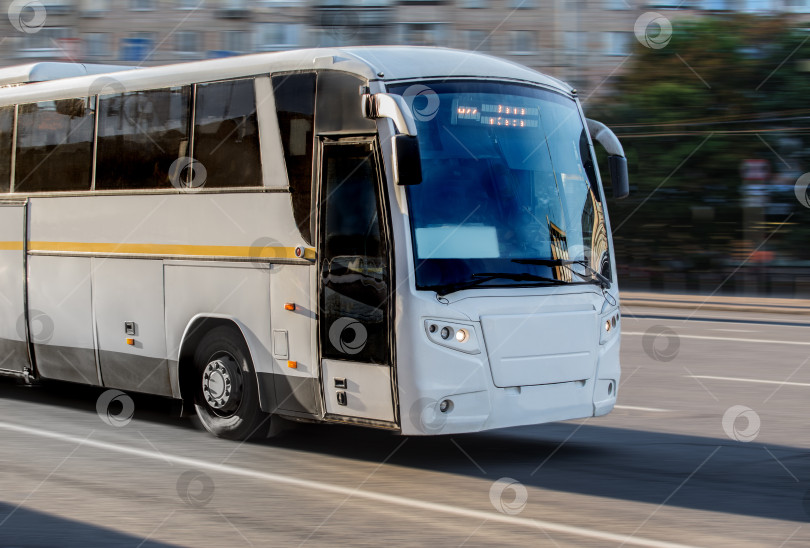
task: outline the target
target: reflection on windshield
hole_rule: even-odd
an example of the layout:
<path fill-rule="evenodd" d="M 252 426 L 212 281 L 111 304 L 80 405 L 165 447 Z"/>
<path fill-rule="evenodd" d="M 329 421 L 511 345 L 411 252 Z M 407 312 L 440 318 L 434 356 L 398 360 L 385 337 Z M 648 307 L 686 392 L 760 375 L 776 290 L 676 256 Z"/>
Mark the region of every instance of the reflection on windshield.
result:
<path fill-rule="evenodd" d="M 475 82 L 457 82 L 393 88 L 391 92 L 401 94 L 415 111 L 422 161 L 423 183 L 408 189 L 409 211 L 416 251 L 417 288 L 446 288 L 467 283 L 478 273 L 487 272 L 527 274 L 571 283 L 571 267 L 519 264 L 514 259 L 575 260 L 609 276 L 608 244 L 603 210 L 588 140 L 575 102 L 549 91 L 519 85 Z M 480 287 L 496 285 L 537 285 L 524 280 L 497 279 Z"/>

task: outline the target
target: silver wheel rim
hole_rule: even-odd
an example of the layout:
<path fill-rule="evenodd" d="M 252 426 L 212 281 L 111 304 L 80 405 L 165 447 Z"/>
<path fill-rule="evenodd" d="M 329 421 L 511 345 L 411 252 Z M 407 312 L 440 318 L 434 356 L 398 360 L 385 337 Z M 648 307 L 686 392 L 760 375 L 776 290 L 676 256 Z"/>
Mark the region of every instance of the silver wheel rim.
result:
<path fill-rule="evenodd" d="M 230 414 L 238 408 L 240 397 L 240 369 L 235 359 L 229 355 L 212 358 L 204 369 L 202 377 L 202 386 L 203 396 L 208 406 L 219 414 Z"/>

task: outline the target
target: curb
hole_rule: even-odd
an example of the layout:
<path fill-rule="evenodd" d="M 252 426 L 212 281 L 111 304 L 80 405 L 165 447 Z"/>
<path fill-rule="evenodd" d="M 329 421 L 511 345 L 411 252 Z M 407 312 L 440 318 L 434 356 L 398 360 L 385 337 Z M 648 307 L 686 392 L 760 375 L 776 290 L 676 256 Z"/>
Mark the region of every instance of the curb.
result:
<path fill-rule="evenodd" d="M 621 306 L 634 307 L 681 309 L 684 310 L 696 310 L 742 312 L 793 315 L 803 315 L 810 316 L 810 302 L 802 300 L 796 300 L 800 304 L 794 305 L 771 303 L 753 303 L 747 304 L 743 303 L 721 302 L 710 300 L 703 301 L 699 296 L 688 295 L 680 296 L 668 296 L 658 299 L 651 299 L 629 295 L 620 297 Z M 777 299 L 783 302 L 784 299 Z"/>

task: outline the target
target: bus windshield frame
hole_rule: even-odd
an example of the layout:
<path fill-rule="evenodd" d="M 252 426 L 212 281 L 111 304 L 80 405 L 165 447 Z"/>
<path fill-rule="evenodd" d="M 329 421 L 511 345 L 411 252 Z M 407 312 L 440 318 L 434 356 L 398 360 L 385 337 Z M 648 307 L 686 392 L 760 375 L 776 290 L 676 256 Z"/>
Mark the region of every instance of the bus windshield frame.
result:
<path fill-rule="evenodd" d="M 475 80 L 450 80 L 389 86 L 389 93 L 402 95 L 414 114 L 422 163 L 423 183 L 406 188 L 413 248 L 416 289 L 446 294 L 466 288 L 550 286 L 587 283 L 595 271 L 612 280 L 604 200 L 590 139 L 578 102 L 570 97 L 542 87 L 510 82 Z"/>

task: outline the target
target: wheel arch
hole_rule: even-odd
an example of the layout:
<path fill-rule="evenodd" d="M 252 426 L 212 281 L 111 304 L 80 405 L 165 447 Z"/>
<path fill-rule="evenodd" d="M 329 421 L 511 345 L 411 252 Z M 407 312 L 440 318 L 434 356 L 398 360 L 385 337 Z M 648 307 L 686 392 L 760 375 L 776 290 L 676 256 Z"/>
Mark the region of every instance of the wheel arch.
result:
<path fill-rule="evenodd" d="M 220 314 L 202 313 L 191 318 L 184 329 L 179 348 L 177 371 L 180 397 L 184 403 L 184 408 L 193 409 L 193 397 L 195 386 L 194 354 L 195 350 L 206 334 L 215 328 L 225 326 L 234 328 L 239 332 L 247 346 L 253 368 L 253 373 L 256 377 L 256 382 L 260 407 L 263 411 L 268 412 L 275 408 L 274 404 L 275 396 L 271 386 L 266 386 L 262 383 L 257 370 L 256 357 L 261 354 L 257 349 L 261 344 L 249 328 L 236 318 L 232 316 Z"/>

